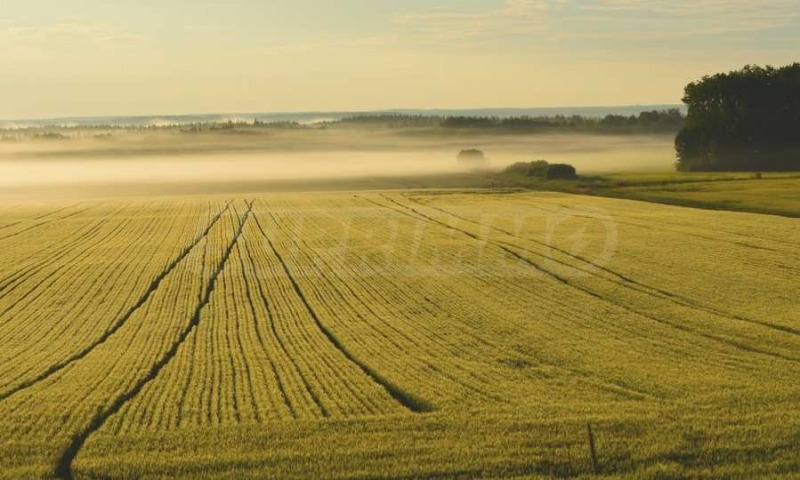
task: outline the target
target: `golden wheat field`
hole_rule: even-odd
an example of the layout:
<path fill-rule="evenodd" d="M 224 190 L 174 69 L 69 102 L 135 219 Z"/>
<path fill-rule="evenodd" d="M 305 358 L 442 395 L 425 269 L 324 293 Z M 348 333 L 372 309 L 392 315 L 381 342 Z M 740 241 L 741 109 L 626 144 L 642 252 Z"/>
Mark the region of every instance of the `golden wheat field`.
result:
<path fill-rule="evenodd" d="M 0 475 L 9 478 L 498 478 L 577 478 L 593 476 L 586 425 L 591 424 L 596 442 L 598 475 L 610 478 L 795 478 L 800 463 L 800 220 L 754 214 L 710 211 L 563 194 L 450 191 L 389 191 L 99 200 L 74 203 L 3 204 L 0 217 Z"/>

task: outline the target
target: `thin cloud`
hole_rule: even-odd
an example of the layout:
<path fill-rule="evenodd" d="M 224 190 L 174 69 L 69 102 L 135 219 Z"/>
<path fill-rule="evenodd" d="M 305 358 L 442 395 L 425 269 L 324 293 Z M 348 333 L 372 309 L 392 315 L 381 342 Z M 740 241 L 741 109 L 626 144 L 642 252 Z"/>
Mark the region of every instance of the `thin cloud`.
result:
<path fill-rule="evenodd" d="M 78 20 L 62 20 L 54 23 L 42 25 L 19 24 L 14 22 L 8 21 L 0 23 L 0 36 L 10 41 L 23 43 L 32 42 L 49 42 L 71 40 L 85 41 L 104 44 L 126 42 L 141 39 L 142 35 L 127 30 L 115 24 L 100 22 L 90 22 Z"/>
<path fill-rule="evenodd" d="M 492 9 L 436 9 L 394 16 L 392 20 L 395 25 L 408 28 L 435 39 L 447 39 L 466 38 L 499 33 L 533 33 L 544 29 L 543 23 L 547 20 L 549 11 L 559 5 L 565 4 L 565 0 L 507 0 L 501 7 Z"/>
<path fill-rule="evenodd" d="M 660 39 L 699 36 L 710 36 L 764 31 L 794 25 L 800 20 L 800 0 L 604 0 L 599 0 L 590 4 L 576 4 L 577 10 L 587 13 L 595 21 L 602 22 L 617 19 L 620 24 L 619 32 L 603 32 L 599 35 L 606 38 L 618 37 L 625 40 L 633 37 Z M 636 25 L 644 21 L 664 25 L 664 30 L 652 30 L 636 31 Z M 586 32 L 590 36 L 595 32 Z"/>
<path fill-rule="evenodd" d="M 324 41 L 266 46 L 250 50 L 260 55 L 277 57 L 301 55 L 309 52 L 321 50 L 375 48 L 386 46 L 389 42 L 389 37 L 385 36 L 372 36 L 368 37 L 361 37 L 331 41 Z"/>
<path fill-rule="evenodd" d="M 800 20 L 800 0 L 596 0 L 591 3 L 573 0 L 508 0 L 501 7 L 485 9 L 433 9 L 392 17 L 394 24 L 429 39 L 447 40 L 514 35 L 546 36 L 554 40 L 595 39 L 658 41 L 683 38 L 742 34 L 767 31 L 797 24 Z"/>

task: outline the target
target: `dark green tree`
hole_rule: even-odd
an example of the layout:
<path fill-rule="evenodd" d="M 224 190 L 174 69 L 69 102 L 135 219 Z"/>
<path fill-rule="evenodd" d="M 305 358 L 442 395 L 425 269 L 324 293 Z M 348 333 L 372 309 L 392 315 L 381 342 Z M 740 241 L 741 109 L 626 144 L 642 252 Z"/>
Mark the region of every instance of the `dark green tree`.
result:
<path fill-rule="evenodd" d="M 576 170 L 573 166 L 566 164 L 550 164 L 547 168 L 545 175 L 547 179 L 556 180 L 556 179 L 567 180 L 572 180 L 577 179 L 577 174 Z"/>
<path fill-rule="evenodd" d="M 548 162 L 544 160 L 538 160 L 530 162 L 517 162 L 505 168 L 505 173 L 517 175 L 543 177 L 545 176 L 549 166 Z"/>
<path fill-rule="evenodd" d="M 689 108 L 685 126 L 676 137 L 677 168 L 684 171 L 775 171 L 800 169 L 800 62 L 782 68 L 747 66 L 740 70 L 706 77 L 687 86 L 683 100 Z"/>

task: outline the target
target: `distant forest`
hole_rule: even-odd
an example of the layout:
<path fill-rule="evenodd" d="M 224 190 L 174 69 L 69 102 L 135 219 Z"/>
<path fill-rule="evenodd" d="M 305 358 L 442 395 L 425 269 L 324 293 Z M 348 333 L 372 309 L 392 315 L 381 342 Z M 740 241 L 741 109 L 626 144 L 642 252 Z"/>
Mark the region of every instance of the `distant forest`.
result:
<path fill-rule="evenodd" d="M 601 117 L 574 115 L 504 117 L 458 116 L 433 116 L 397 114 L 363 115 L 348 117 L 327 123 L 328 126 L 345 126 L 349 125 L 378 126 L 392 128 L 438 128 L 448 130 L 478 130 L 508 133 L 592 132 L 603 133 L 676 133 L 685 125 L 685 118 L 679 109 L 646 111 L 635 115 L 608 115 Z"/>
<path fill-rule="evenodd" d="M 800 62 L 782 68 L 747 66 L 740 70 L 708 76 L 686 86 L 684 101 L 689 108 L 686 124 L 676 137 L 677 167 L 683 171 L 779 171 L 800 170 Z"/>
<path fill-rule="evenodd" d="M 33 127 L 1 131 L 0 140 L 11 141 L 27 138 L 37 140 L 60 140 L 76 137 L 93 136 L 99 138 L 108 138 L 114 133 L 163 130 L 185 133 L 220 132 L 247 132 L 255 133 L 260 129 L 331 129 L 344 128 L 379 129 L 402 129 L 411 131 L 475 133 L 473 132 L 513 134 L 561 133 L 648 134 L 675 134 L 685 125 L 685 116 L 677 109 L 646 111 L 635 115 L 622 115 L 612 114 L 601 117 L 573 115 L 501 117 L 416 115 L 399 113 L 354 115 L 335 120 L 307 123 L 291 121 L 234 121 L 132 126 L 109 125 Z"/>

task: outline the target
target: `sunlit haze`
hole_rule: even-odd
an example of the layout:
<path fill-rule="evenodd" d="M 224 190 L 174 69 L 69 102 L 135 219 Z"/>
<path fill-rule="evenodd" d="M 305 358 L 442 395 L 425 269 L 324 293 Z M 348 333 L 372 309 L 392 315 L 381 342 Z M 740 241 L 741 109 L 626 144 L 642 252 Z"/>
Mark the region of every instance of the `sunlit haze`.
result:
<path fill-rule="evenodd" d="M 679 103 L 683 85 L 709 72 L 729 70 L 750 63 L 787 63 L 795 60 L 800 36 L 800 3 L 796 0 L 436 0 L 374 0 L 170 1 L 108 2 L 104 1 L 2 0 L 0 6 L 0 120 L 68 116 L 277 111 L 369 110 L 395 108 L 527 107 Z"/>

